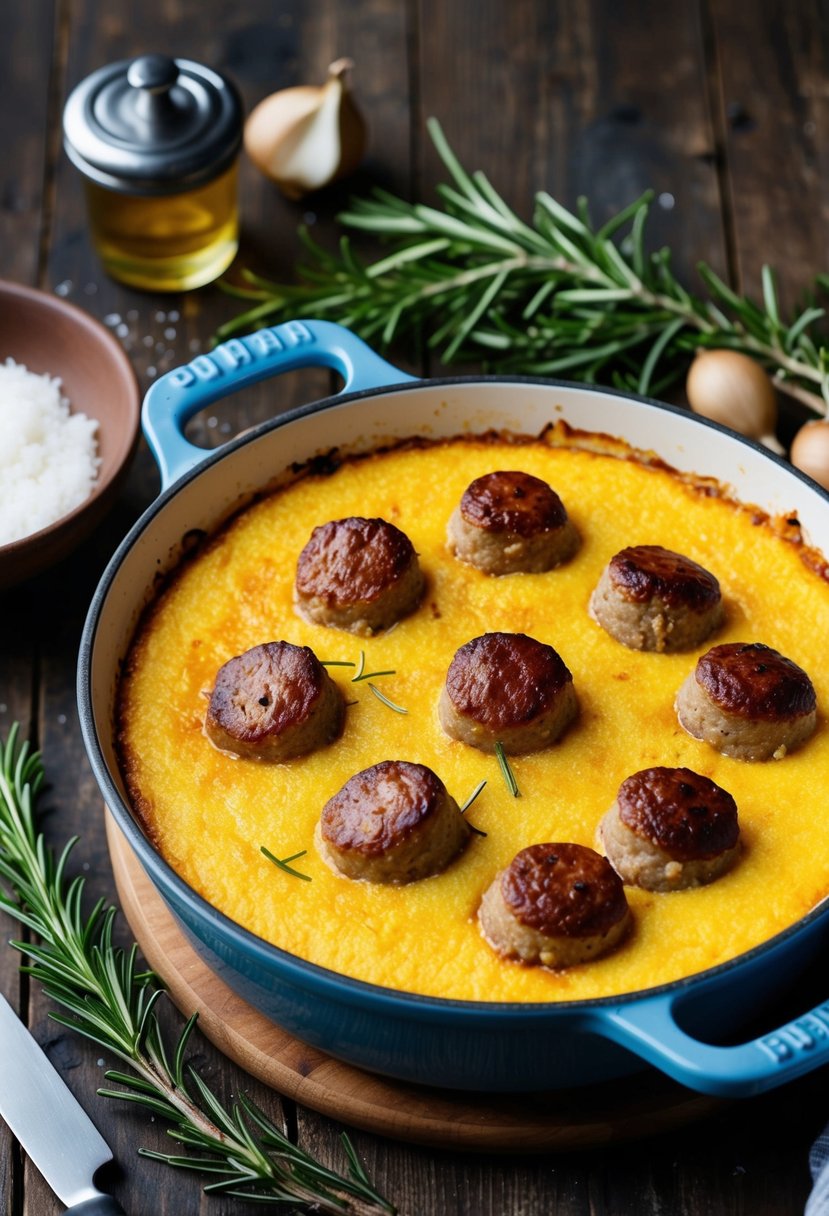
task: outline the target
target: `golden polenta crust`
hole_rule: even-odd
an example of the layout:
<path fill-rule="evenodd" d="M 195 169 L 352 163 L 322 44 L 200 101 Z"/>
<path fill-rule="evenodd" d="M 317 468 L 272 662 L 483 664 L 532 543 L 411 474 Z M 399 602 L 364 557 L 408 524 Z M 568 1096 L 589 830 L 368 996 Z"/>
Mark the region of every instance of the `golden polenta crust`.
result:
<path fill-rule="evenodd" d="M 829 778 L 829 734 L 820 718 L 815 737 L 784 761 L 750 765 L 721 756 L 680 729 L 673 707 L 675 693 L 703 650 L 713 642 L 764 641 L 802 666 L 814 681 L 819 707 L 829 704 L 829 664 L 815 640 L 829 638 L 829 586 L 759 516 L 686 484 L 664 467 L 539 441 L 517 445 L 465 438 L 436 445 L 404 447 L 346 463 L 329 476 L 306 478 L 247 509 L 175 577 L 139 629 L 121 686 L 120 723 L 123 765 L 135 806 L 167 860 L 204 898 L 253 933 L 316 964 L 380 985 L 425 994 L 484 1001 L 546 1001 L 583 999 L 635 991 L 686 976 L 732 958 L 798 920 L 829 891 L 829 818 L 824 807 Z M 483 891 L 521 848 L 551 839 L 594 845 L 597 826 L 627 775 L 655 765 L 685 766 L 717 782 L 737 799 L 745 852 L 734 870 L 710 886 L 667 896 L 629 889 L 635 929 L 614 954 L 559 973 L 500 960 L 483 940 L 475 919 Z M 468 816 L 484 832 L 445 873 L 399 889 L 351 881 L 333 873 L 314 850 L 314 831 L 322 806 L 356 771 L 386 759 L 403 759 L 431 766 L 460 804 L 484 778 L 488 782 Z M 408 713 L 395 713 L 373 696 L 365 682 L 349 683 L 354 668 L 328 667 L 351 705 L 341 739 L 315 754 L 278 766 L 232 759 L 214 750 L 202 733 L 204 694 L 226 659 L 271 639 L 310 646 L 321 660 L 366 660 L 366 671 L 396 669 L 374 683 Z M 579 719 L 554 748 L 511 761 L 521 797 L 509 795 L 495 759 L 448 738 L 439 726 L 436 702 L 456 648 L 479 634 L 500 630 L 522 632 L 554 646 L 572 673 L 581 708 Z M 410 536 L 428 584 L 419 609 L 388 633 L 364 640 L 303 620 L 294 610 L 292 592 L 297 556 L 316 525 L 351 515 L 382 516 Z M 679 655 L 634 652 L 614 641 L 587 615 L 588 600 L 610 556 L 634 544 L 656 544 L 686 554 L 720 579 L 726 622 L 702 648 Z M 572 562 L 548 573 L 489 577 L 453 558 L 446 546 L 446 523 L 471 480 L 497 468 L 520 469 L 552 484 L 579 531 L 583 544 Z M 313 878 L 309 884 L 283 873 L 259 852 L 262 845 L 281 858 L 307 848 L 297 866 Z"/>

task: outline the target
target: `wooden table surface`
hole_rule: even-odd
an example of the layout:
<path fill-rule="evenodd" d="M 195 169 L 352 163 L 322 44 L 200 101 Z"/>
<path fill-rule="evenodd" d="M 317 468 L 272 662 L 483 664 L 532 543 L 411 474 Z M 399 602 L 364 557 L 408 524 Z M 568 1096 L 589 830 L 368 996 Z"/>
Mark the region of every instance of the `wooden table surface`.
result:
<path fill-rule="evenodd" d="M 0 61 L 0 277 L 56 291 L 114 327 L 143 385 L 206 346 L 217 325 L 234 316 L 238 304 L 214 287 L 181 296 L 143 295 L 106 279 L 89 245 L 80 179 L 61 151 L 60 114 L 68 90 L 91 70 L 111 61 L 154 50 L 190 57 L 232 74 L 250 106 L 276 87 L 323 80 L 327 64 L 341 54 L 356 60 L 355 90 L 372 130 L 369 153 L 361 174 L 345 189 L 291 205 L 244 164 L 241 197 L 245 263 L 273 277 L 290 277 L 302 218 L 323 242 L 334 232 L 333 215 L 348 193 L 376 182 L 427 200 L 440 171 L 423 124 L 436 114 L 465 165 L 483 168 L 513 206 L 528 215 L 532 193 L 544 187 L 567 204 L 586 193 L 598 217 L 654 187 L 654 238 L 672 245 L 676 268 L 688 283 L 700 258 L 741 289 L 756 291 L 763 260 L 777 264 L 784 300 L 792 305 L 815 271 L 829 269 L 829 40 L 825 5 L 780 0 L 749 6 L 734 0 L 512 0 L 250 0 L 236 6 L 211 0 L 6 0 Z M 617 1148 L 543 1157 L 487 1156 L 427 1151 L 357 1131 L 353 1139 L 369 1173 L 403 1213 L 482 1216 L 620 1216 L 634 1214 L 782 1216 L 801 1211 L 808 1191 L 807 1148 L 829 1114 L 826 1071 L 763 1098 L 733 1105 L 684 1131 Z M 142 447 L 117 507 L 92 540 L 66 563 L 0 599 L 0 731 L 17 719 L 45 753 L 49 784 L 42 826 L 56 847 L 78 832 L 73 868 L 86 877 L 89 896 L 115 897 L 98 792 L 82 748 L 75 706 L 74 669 L 83 617 L 100 573 L 127 526 L 158 492 L 157 474 Z M 108 1180 L 129 1213 L 251 1213 L 259 1207 L 201 1195 L 199 1179 L 137 1156 L 137 1146 L 165 1148 L 164 1130 L 142 1113 L 96 1096 L 105 1065 L 100 1052 L 48 1020 L 49 1003 L 18 974 L 18 954 L 6 947 L 0 953 L 0 987 L 16 1005 L 112 1146 L 118 1165 Z M 196 1064 L 223 1096 L 249 1091 L 298 1141 L 329 1163 L 342 1164 L 338 1126 L 253 1082 L 204 1041 L 196 1041 Z M 49 1216 L 61 1207 L 0 1124 L 0 1212 Z M 255 392 L 225 411 L 203 437 L 213 443 L 275 407 Z M 328 374 L 301 373 L 280 380 L 279 409 L 329 392 Z M 407 366 L 428 371 L 427 362 L 409 353 Z M 18 928 L 0 917 L 4 943 Z"/>

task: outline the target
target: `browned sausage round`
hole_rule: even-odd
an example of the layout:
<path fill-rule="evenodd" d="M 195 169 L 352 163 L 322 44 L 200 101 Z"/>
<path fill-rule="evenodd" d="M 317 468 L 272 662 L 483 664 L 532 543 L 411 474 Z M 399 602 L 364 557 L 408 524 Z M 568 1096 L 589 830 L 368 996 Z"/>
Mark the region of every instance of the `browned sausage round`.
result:
<path fill-rule="evenodd" d="M 205 735 L 219 749 L 238 757 L 271 761 L 284 761 L 310 752 L 334 740 L 341 732 L 344 719 L 344 701 L 340 691 L 309 648 L 277 641 L 259 645 L 229 660 L 218 671 L 210 698 L 204 725 Z"/>
<path fill-rule="evenodd" d="M 433 875 L 447 867 L 468 841 L 471 831 L 443 783 L 432 770 L 420 764 L 403 761 L 384 761 L 355 774 L 324 806 L 318 826 L 316 839 L 318 850 L 329 865 L 347 877 L 376 883 L 403 884 Z"/>
<path fill-rule="evenodd" d="M 479 922 L 485 938 L 500 955 L 552 967 L 566 967 L 591 960 L 611 950 L 627 932 L 631 920 L 622 881 L 605 858 L 586 846 L 570 843 L 536 844 L 520 851 L 505 870 L 500 872 L 486 891 L 479 910 Z"/>
<path fill-rule="evenodd" d="M 417 607 L 423 591 L 423 578 L 415 551 L 409 538 L 391 523 L 381 519 L 349 517 L 316 527 L 298 559 L 295 589 L 296 604 L 301 615 L 314 622 L 367 636 L 390 627 Z"/>
<path fill-rule="evenodd" d="M 625 883 L 660 892 L 679 890 L 709 883 L 731 868 L 740 853 L 738 813 L 733 797 L 711 780 L 686 768 L 653 767 L 633 774 L 622 782 L 615 801 L 599 825 L 599 837 L 609 860 Z"/>
<path fill-rule="evenodd" d="M 498 741 L 508 754 L 521 754 L 540 750 L 553 744 L 577 715 L 578 705 L 571 674 L 557 652 L 550 646 L 522 634 L 492 632 L 473 639 L 457 651 L 450 665 L 439 703 L 439 715 L 444 731 L 453 738 L 487 752 L 493 752 Z"/>
<path fill-rule="evenodd" d="M 724 755 L 743 760 L 780 759 L 806 741 L 814 731 L 817 719 L 815 690 L 807 674 L 795 663 L 763 643 L 730 643 L 714 647 L 701 657 L 677 694 L 676 709 L 681 726 L 692 736 L 708 743 Z"/>
<path fill-rule="evenodd" d="M 721 622 L 723 613 L 719 583 L 713 575 L 691 559 L 656 545 L 641 545 L 623 549 L 613 557 L 605 568 L 590 601 L 589 610 L 594 619 L 612 636 L 627 647 L 646 651 L 675 652 L 692 649 L 704 641 Z"/>
<path fill-rule="evenodd" d="M 449 521 L 448 530 L 449 547 L 457 557 L 488 574 L 503 575 L 518 572 L 541 572 L 549 570 L 571 558 L 579 544 L 578 534 L 559 497 L 544 480 L 520 471 L 496 471 L 477 478 L 469 485 Z"/>

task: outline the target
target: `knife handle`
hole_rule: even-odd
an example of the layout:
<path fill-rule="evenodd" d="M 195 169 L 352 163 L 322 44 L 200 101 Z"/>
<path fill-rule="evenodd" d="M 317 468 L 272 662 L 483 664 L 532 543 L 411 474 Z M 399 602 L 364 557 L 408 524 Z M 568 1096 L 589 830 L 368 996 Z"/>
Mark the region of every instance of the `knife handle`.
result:
<path fill-rule="evenodd" d="M 102 1193 L 92 1198 L 84 1201 L 66 1210 L 73 1216 L 126 1216 L 123 1209 L 116 1199 L 109 1195 Z"/>

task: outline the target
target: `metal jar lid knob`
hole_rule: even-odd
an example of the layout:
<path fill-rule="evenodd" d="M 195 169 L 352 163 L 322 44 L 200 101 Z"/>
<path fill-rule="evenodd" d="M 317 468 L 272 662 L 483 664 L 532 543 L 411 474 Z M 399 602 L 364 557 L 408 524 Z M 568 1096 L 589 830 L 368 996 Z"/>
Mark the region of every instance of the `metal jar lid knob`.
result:
<path fill-rule="evenodd" d="M 132 60 L 121 61 L 94 72 L 73 90 L 64 109 L 64 142 L 68 156 L 85 175 L 96 182 L 119 192 L 149 195 L 173 194 L 205 183 L 229 167 L 240 149 L 243 117 L 242 103 L 233 84 L 218 72 L 197 63 L 160 54 L 147 54 Z"/>
<path fill-rule="evenodd" d="M 144 56 L 133 61 L 128 68 L 127 77 L 128 84 L 137 91 L 134 106 L 136 114 L 148 122 L 160 124 L 170 120 L 175 114 L 175 107 L 171 94 L 171 90 L 178 80 L 179 72 L 174 60 L 165 55 L 153 54 Z"/>

